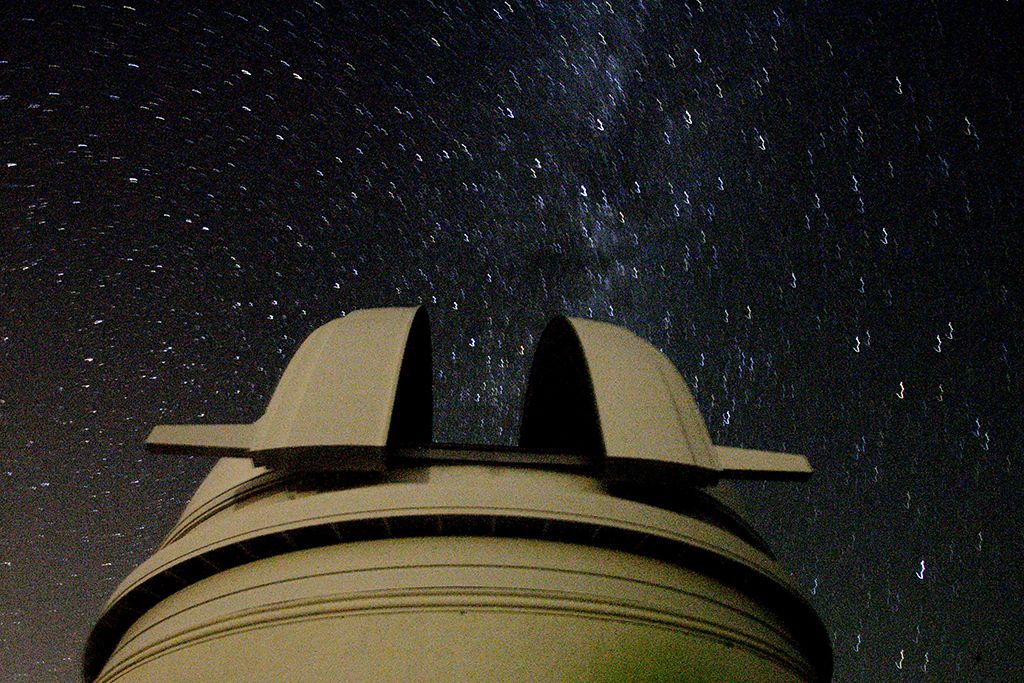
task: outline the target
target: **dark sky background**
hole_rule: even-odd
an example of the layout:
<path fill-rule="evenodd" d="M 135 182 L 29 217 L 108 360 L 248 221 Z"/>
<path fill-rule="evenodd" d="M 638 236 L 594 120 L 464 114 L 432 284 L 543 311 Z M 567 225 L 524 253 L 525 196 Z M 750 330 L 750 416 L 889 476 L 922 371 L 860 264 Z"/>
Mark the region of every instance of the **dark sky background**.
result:
<path fill-rule="evenodd" d="M 0 680 L 75 680 L 86 633 L 115 584 L 154 549 L 210 466 L 209 460 L 147 456 L 141 442 L 154 423 L 252 421 L 262 412 L 287 359 L 313 328 L 354 308 L 429 303 L 434 343 L 437 440 L 513 443 L 531 350 L 549 315 L 588 315 L 626 326 L 664 350 L 683 372 L 718 443 L 805 453 L 818 470 L 807 484 L 743 484 L 748 513 L 815 604 L 834 640 L 836 680 L 1017 681 L 1023 674 L 1022 418 L 1021 207 L 1024 110 L 1019 45 L 1024 29 L 1019 2 L 914 4 L 914 9 L 727 2 L 506 2 L 442 4 L 269 3 L 83 2 L 4 3 L 0 15 Z"/>

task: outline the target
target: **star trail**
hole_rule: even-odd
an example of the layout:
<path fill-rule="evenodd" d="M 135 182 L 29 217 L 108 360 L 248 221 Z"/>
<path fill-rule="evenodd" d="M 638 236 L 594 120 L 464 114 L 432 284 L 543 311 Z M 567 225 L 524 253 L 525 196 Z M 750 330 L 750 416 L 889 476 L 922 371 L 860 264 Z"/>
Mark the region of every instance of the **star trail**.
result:
<path fill-rule="evenodd" d="M 436 441 L 513 443 L 532 349 L 547 318 L 561 313 L 624 325 L 667 353 L 687 380 L 716 443 L 806 454 L 817 471 L 808 483 L 737 484 L 750 519 L 808 595 L 832 636 L 837 680 L 1011 680 L 1024 671 L 1018 640 L 1024 600 L 1021 475 L 1022 424 L 1021 205 L 1024 94 L 1019 86 L 1021 15 L 1017 4 L 832 7 L 804 3 L 680 2 L 510 2 L 474 3 L 10 3 L 0 9 L 0 476 L 0 675 L 5 680 L 77 680 L 84 638 L 113 588 L 157 546 L 210 466 L 208 460 L 147 455 L 141 441 L 157 423 L 247 422 L 260 415 L 289 356 L 314 327 L 355 308 L 427 304 L 434 338 Z"/>

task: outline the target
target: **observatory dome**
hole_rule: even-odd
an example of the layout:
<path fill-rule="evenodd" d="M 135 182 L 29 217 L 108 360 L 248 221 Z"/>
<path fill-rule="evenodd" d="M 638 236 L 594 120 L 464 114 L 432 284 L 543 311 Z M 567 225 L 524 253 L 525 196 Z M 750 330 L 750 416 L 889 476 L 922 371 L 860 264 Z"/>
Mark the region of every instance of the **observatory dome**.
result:
<path fill-rule="evenodd" d="M 152 452 L 211 456 L 216 462 L 161 546 L 114 590 L 88 640 L 82 673 L 88 681 L 313 681 L 586 680 L 829 681 L 833 663 L 828 635 L 811 606 L 752 527 L 721 496 L 719 482 L 730 477 L 800 479 L 812 472 L 804 457 L 714 445 L 683 378 L 666 357 L 627 330 L 600 322 L 559 317 L 549 323 L 535 352 L 523 409 L 520 443 L 515 447 L 433 443 L 432 400 L 429 324 L 423 308 L 361 310 L 317 328 L 302 344 L 284 372 L 263 416 L 250 425 L 158 425 L 146 442 Z"/>

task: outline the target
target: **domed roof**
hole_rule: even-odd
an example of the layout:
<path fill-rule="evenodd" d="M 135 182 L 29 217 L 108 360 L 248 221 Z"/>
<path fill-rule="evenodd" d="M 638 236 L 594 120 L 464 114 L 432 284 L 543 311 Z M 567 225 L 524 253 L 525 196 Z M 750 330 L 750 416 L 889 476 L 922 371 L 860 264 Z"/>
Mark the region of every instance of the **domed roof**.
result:
<path fill-rule="evenodd" d="M 690 483 L 712 483 L 722 477 L 771 478 L 806 478 L 812 470 L 803 456 L 714 445 L 696 404 L 681 375 L 661 352 L 624 328 L 591 320 L 556 317 L 547 326 L 536 349 L 524 405 L 519 448 L 493 449 L 501 461 L 528 464 L 558 454 L 597 466 L 606 480 L 639 482 L 683 479 Z M 263 416 L 249 425 L 160 425 L 146 439 L 151 450 L 250 457 L 256 465 L 283 468 L 382 471 L 388 467 L 389 453 L 412 448 L 431 451 L 437 459 L 459 459 L 459 446 L 431 444 L 432 405 L 429 324 L 424 308 L 382 308 L 357 311 L 319 327 L 304 341 L 287 366 Z"/>

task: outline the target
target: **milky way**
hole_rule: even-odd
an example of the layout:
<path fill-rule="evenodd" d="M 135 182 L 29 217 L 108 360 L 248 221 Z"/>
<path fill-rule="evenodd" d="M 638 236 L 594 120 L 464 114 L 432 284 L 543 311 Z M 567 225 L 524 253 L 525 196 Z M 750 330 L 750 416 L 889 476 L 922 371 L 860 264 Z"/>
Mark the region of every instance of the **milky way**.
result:
<path fill-rule="evenodd" d="M 605 319 L 628 327 L 661 348 L 683 372 L 717 443 L 805 453 L 818 471 L 807 484 L 743 484 L 748 514 L 818 609 L 834 641 L 837 680 L 1000 680 L 1020 675 L 1021 556 L 1022 332 L 1019 281 L 1024 96 L 1017 80 L 1022 20 L 1010 3 L 968 9 L 860 10 L 693 0 L 688 3 L 426 3 L 413 10 L 323 3 L 227 3 L 226 9 L 168 2 L 6 4 L 0 11 L 0 397 L 0 679 L 76 680 L 85 635 L 115 585 L 156 546 L 211 464 L 207 460 L 145 455 L 141 443 L 152 424 L 251 421 L 260 414 L 288 357 L 311 329 L 354 308 L 428 303 L 434 340 L 437 440 L 513 443 L 531 351 L 547 318 L 560 313 Z"/>

